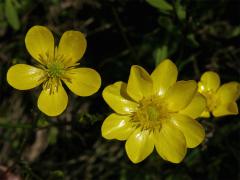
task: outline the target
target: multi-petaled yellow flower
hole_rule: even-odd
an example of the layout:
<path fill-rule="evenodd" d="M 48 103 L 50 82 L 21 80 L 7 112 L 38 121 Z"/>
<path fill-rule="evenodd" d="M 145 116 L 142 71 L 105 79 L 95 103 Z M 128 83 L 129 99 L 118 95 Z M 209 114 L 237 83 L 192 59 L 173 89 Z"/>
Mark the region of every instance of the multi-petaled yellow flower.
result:
<path fill-rule="evenodd" d="M 155 147 L 160 156 L 166 160 L 175 163 L 181 162 L 185 155 L 187 148 L 194 148 L 202 142 L 205 136 L 204 128 L 195 120 L 202 112 L 206 105 L 204 97 L 197 93 L 197 84 L 194 80 L 186 81 L 176 81 L 178 73 L 177 69 L 174 63 L 169 60 L 164 60 L 150 75 L 142 67 L 135 65 L 132 66 L 129 79 L 127 84 L 120 81 L 106 87 L 103 92 L 103 97 L 106 102 L 115 112 L 108 116 L 104 121 L 102 127 L 102 136 L 107 139 L 126 140 L 125 148 L 128 156 L 132 162 L 137 163 L 143 160 L 152 153 Z"/>
<path fill-rule="evenodd" d="M 207 101 L 207 105 L 205 111 L 200 115 L 203 117 L 210 117 L 210 112 L 214 115 L 212 116 L 218 117 L 228 115 L 234 115 L 238 114 L 238 109 L 236 101 L 239 98 L 240 94 L 240 84 L 237 82 L 231 82 L 224 84 L 220 87 L 220 79 L 218 74 L 214 72 L 210 71 L 204 73 L 201 77 L 200 81 L 198 84 L 198 91 L 203 95 L 204 95 Z"/>
<path fill-rule="evenodd" d="M 56 116 L 62 113 L 66 108 L 68 101 L 68 96 L 62 85 L 62 80 L 72 92 L 79 96 L 89 96 L 96 92 L 99 88 L 101 83 L 101 79 L 99 75 L 95 70 L 88 68 L 77 68 L 78 62 L 82 57 L 86 49 L 87 44 L 84 36 L 81 32 L 75 31 L 66 31 L 61 38 L 58 47 L 55 47 L 53 35 L 49 29 L 43 26 L 34 26 L 27 32 L 25 40 L 26 47 L 31 56 L 37 61 L 36 67 L 24 64 L 18 64 L 13 66 L 8 70 L 7 77 L 8 83 L 13 87 L 20 90 L 26 90 L 31 89 L 43 83 L 43 89 L 38 99 L 38 106 L 41 111 L 50 116 Z"/>

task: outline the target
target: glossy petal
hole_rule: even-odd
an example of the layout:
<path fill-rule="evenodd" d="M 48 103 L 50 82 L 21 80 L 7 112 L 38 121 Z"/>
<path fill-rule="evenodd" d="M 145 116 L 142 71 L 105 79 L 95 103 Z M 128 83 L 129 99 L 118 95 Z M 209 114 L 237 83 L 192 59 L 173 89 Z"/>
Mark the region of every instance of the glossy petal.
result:
<path fill-rule="evenodd" d="M 212 113 L 213 113 L 213 116 L 217 117 L 229 115 L 236 115 L 240 112 L 238 112 L 238 107 L 236 102 L 232 102 L 232 103 L 220 105 L 215 108 L 217 109 L 214 109 Z"/>
<path fill-rule="evenodd" d="M 204 73 L 201 77 L 199 84 L 198 83 L 199 88 L 199 92 L 210 91 L 214 92 L 219 88 L 220 84 L 220 79 L 218 74 L 212 71 L 208 71 Z"/>
<path fill-rule="evenodd" d="M 131 114 L 131 112 L 135 112 L 137 109 L 138 104 L 132 101 L 126 92 L 126 87 L 127 87 L 126 83 L 122 82 L 117 82 L 113 84 L 106 87 L 103 91 L 103 97 L 107 104 L 115 111 L 120 114 Z"/>
<path fill-rule="evenodd" d="M 87 42 L 85 37 L 85 35 L 78 31 L 74 31 L 70 30 L 72 31 L 66 31 L 61 37 L 58 49 L 58 53 L 64 56 L 66 60 L 65 62 L 67 66 L 71 66 L 77 62 L 79 60 L 80 60 L 85 52 L 87 46 Z"/>
<path fill-rule="evenodd" d="M 235 101 L 239 98 L 240 92 L 240 84 L 236 82 L 230 82 L 221 86 L 218 90 L 216 95 L 217 103 L 216 107 L 212 112 L 215 117 L 223 116 L 228 115 L 234 115 L 238 114 L 238 109 L 237 105 Z"/>
<path fill-rule="evenodd" d="M 49 116 L 57 116 L 59 115 L 66 109 L 68 101 L 68 97 L 66 92 L 62 86 L 61 83 L 55 91 L 56 92 L 50 93 L 50 89 L 42 90 L 42 91 L 38 99 L 38 107 L 41 111 Z"/>
<path fill-rule="evenodd" d="M 237 82 L 228 82 L 230 83 L 223 84 L 219 89 L 217 92 L 216 96 L 218 100 L 221 104 L 227 104 L 231 103 L 235 101 L 239 98 L 240 94 L 240 84 Z"/>
<path fill-rule="evenodd" d="M 201 94 L 197 93 L 194 97 L 191 102 L 187 107 L 180 111 L 181 114 L 184 114 L 194 119 L 198 118 L 203 112 L 206 108 L 206 99 Z"/>
<path fill-rule="evenodd" d="M 197 85 L 195 81 L 191 80 L 187 81 L 179 81 L 177 82 L 171 87 L 169 89 L 166 93 L 166 100 L 169 106 L 170 107 L 168 107 L 171 111 L 176 112 L 185 108 L 192 100 L 196 93 L 197 87 Z"/>
<path fill-rule="evenodd" d="M 204 139 L 205 135 L 205 131 L 201 124 L 199 123 L 195 120 L 187 116 L 179 114 L 174 114 L 171 120 L 178 129 L 184 134 L 186 141 L 187 147 L 189 148 L 193 148 L 199 145 Z"/>
<path fill-rule="evenodd" d="M 30 28 L 26 35 L 25 40 L 25 44 L 28 51 L 34 59 L 38 61 L 43 64 L 46 64 L 46 60 L 48 59 L 50 59 L 46 56 L 53 57 L 54 51 L 54 38 L 50 30 L 47 28 L 43 26 L 38 26 L 38 25 L 31 28 Z"/>
<path fill-rule="evenodd" d="M 101 78 L 99 74 L 94 69 L 88 68 L 75 68 L 77 69 L 72 69 L 67 71 L 64 76 L 63 80 L 64 82 L 72 92 L 79 96 L 89 96 L 95 93 L 99 90 L 101 83 Z"/>
<path fill-rule="evenodd" d="M 153 83 L 151 78 L 147 71 L 143 68 L 141 66 L 133 65 L 131 68 L 130 74 L 127 87 L 127 92 L 131 98 L 138 102 L 139 101 L 144 97 L 148 97 L 152 95 L 153 93 Z"/>
<path fill-rule="evenodd" d="M 178 71 L 176 66 L 172 61 L 167 59 L 168 60 L 165 60 L 156 67 L 156 68 L 151 75 L 153 82 L 154 92 L 160 96 L 165 94 L 165 93 L 168 89 L 171 86 L 176 82 L 178 74 Z"/>
<path fill-rule="evenodd" d="M 45 75 L 44 71 L 40 69 L 29 65 L 23 64 L 18 64 L 13 66 L 8 70 L 7 75 L 7 80 L 10 85 L 15 88 L 21 90 L 26 90 L 31 89 L 41 84 L 44 80 L 44 75 Z"/>
<path fill-rule="evenodd" d="M 180 163 L 183 159 L 185 157 L 186 151 L 186 143 L 185 138 L 181 131 L 175 126 L 171 123 L 168 122 L 163 124 L 162 127 L 160 131 L 155 131 L 154 136 L 155 142 L 155 146 L 158 153 L 162 158 L 173 163 Z"/>
<path fill-rule="evenodd" d="M 206 109 L 201 113 L 200 117 L 209 118 L 210 116 L 210 112 Z"/>
<path fill-rule="evenodd" d="M 109 115 L 104 121 L 101 128 L 102 136 L 107 139 L 111 139 L 126 140 L 134 130 L 134 129 L 129 121 L 130 121 L 131 117 L 129 116 L 119 115 L 115 113 Z"/>
<path fill-rule="evenodd" d="M 150 134 L 149 131 L 145 130 L 146 131 L 140 131 L 142 130 L 138 129 L 131 134 L 126 143 L 125 146 L 126 151 L 129 158 L 133 163 L 138 163 L 142 161 L 148 156 L 151 154 L 154 148 L 154 140 L 151 132 Z"/>

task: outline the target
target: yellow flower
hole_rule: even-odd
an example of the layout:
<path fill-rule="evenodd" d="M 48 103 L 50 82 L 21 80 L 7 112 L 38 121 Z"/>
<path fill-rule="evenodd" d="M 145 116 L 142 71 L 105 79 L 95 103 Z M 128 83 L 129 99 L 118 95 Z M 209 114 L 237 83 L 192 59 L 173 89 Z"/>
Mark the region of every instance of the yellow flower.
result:
<path fill-rule="evenodd" d="M 84 36 L 81 32 L 75 31 L 66 31 L 61 37 L 58 48 L 54 46 L 54 39 L 53 35 L 49 29 L 43 26 L 32 26 L 27 33 L 25 39 L 26 48 L 30 54 L 37 62 L 36 67 L 24 64 L 18 64 L 13 66 L 8 70 L 7 77 L 8 83 L 13 87 L 20 90 L 26 90 L 34 88 L 43 83 L 43 89 L 38 99 L 38 106 L 41 111 L 49 116 L 56 116 L 62 113 L 66 108 L 68 101 L 68 96 L 62 85 L 62 80 L 70 90 L 75 94 L 79 96 L 88 96 L 98 91 L 101 84 L 101 79 L 99 75 L 95 70 L 88 68 L 77 68 L 78 60 L 81 59 L 86 49 L 87 44 Z"/>
<path fill-rule="evenodd" d="M 203 117 L 210 117 L 210 112 L 214 115 L 212 116 L 218 117 L 228 115 L 234 115 L 238 114 L 238 109 L 236 101 L 239 98 L 240 94 L 240 84 L 237 82 L 231 82 L 224 84 L 220 87 L 220 79 L 218 74 L 214 72 L 210 71 L 204 73 L 201 77 L 200 81 L 198 84 L 198 91 L 203 95 L 204 95 L 207 101 L 207 107 L 203 113 L 200 115 Z"/>
<path fill-rule="evenodd" d="M 200 115 L 204 109 L 206 104 L 204 97 L 197 93 L 197 83 L 194 81 L 180 81 L 176 82 L 178 73 L 176 66 L 171 60 L 164 60 L 150 75 L 142 67 L 135 65 L 132 66 L 129 79 L 127 84 L 120 81 L 106 87 L 103 92 L 103 97 L 107 104 L 117 113 L 113 113 L 104 120 L 102 127 L 102 136 L 107 139 L 126 140 L 125 148 L 128 156 L 133 163 L 137 163 L 143 160 L 152 153 L 155 145 L 158 154 L 165 160 L 175 163 L 181 162 L 185 155 L 187 148 L 194 148 L 202 142 L 205 136 L 204 128 L 194 119 Z"/>

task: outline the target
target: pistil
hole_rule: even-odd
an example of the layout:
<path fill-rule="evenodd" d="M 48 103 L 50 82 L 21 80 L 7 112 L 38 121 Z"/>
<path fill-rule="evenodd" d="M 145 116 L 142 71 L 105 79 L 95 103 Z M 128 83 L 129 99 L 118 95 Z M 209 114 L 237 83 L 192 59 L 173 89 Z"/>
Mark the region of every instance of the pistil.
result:
<path fill-rule="evenodd" d="M 160 130 L 163 122 L 169 117 L 169 112 L 167 108 L 167 105 L 164 100 L 158 96 L 154 96 L 152 97 L 143 99 L 140 103 L 139 106 L 138 111 L 133 114 L 132 120 L 133 126 L 137 128 L 141 128 L 143 130 L 150 130 L 150 132 L 156 130 Z"/>

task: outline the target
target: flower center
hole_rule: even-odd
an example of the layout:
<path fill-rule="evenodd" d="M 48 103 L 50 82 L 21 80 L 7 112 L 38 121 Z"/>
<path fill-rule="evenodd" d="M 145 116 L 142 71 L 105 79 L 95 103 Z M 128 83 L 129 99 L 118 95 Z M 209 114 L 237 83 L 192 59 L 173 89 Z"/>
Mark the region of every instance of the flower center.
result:
<path fill-rule="evenodd" d="M 41 64 L 39 64 L 39 67 L 45 71 L 46 73 L 44 77 L 43 76 L 44 80 L 43 88 L 48 91 L 52 94 L 58 91 L 58 87 L 61 83 L 61 79 L 68 79 L 64 76 L 65 72 L 65 71 L 69 68 L 65 67 L 64 61 L 65 63 L 65 58 L 57 53 L 57 48 L 56 48 L 54 53 L 52 57 L 49 53 L 44 54 L 40 54 L 39 57 Z"/>
<path fill-rule="evenodd" d="M 149 116 L 146 118 L 150 121 L 157 121 L 159 117 L 159 113 L 157 107 L 156 107 L 152 105 L 151 105 L 147 107 L 146 108 L 146 113 L 147 111 L 146 115 Z"/>
<path fill-rule="evenodd" d="M 54 60 L 47 64 L 45 68 L 44 67 L 46 74 L 46 80 L 43 87 L 46 91 L 47 90 L 52 94 L 58 91 L 58 87 L 61 83 L 61 79 L 65 78 L 64 77 L 64 74 L 65 70 L 64 65 L 60 62 L 54 59 Z"/>
<path fill-rule="evenodd" d="M 64 66 L 62 64 L 55 61 L 51 63 L 50 63 L 47 68 L 48 68 L 47 70 L 49 77 L 54 78 L 59 78 L 63 75 L 64 71 Z"/>
<path fill-rule="evenodd" d="M 132 121 L 135 127 L 137 128 L 139 127 L 143 130 L 148 130 L 152 131 L 156 130 L 160 130 L 163 122 L 167 119 L 169 118 L 169 113 L 166 102 L 165 103 L 164 99 L 158 96 L 154 96 L 149 98 L 145 98 L 138 104 L 140 104 L 138 110 L 133 114 Z"/>

